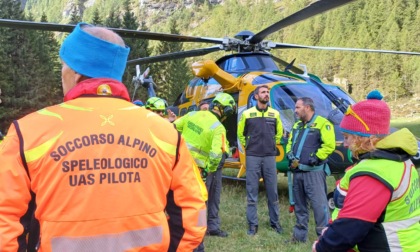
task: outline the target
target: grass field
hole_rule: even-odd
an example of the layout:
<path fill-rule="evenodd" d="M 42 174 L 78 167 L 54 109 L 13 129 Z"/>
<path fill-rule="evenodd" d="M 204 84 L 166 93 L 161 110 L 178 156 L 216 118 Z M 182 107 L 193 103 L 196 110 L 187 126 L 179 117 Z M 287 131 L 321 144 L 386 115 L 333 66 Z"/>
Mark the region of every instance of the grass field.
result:
<path fill-rule="evenodd" d="M 420 118 L 399 118 L 391 120 L 391 126 L 397 128 L 401 128 L 405 127 L 409 129 L 411 132 L 419 138 L 420 138 Z"/>
<path fill-rule="evenodd" d="M 260 185 L 260 189 L 258 206 L 259 228 L 257 235 L 253 237 L 249 237 L 246 233 L 248 226 L 246 218 L 246 195 L 245 182 L 241 181 L 223 180 L 223 186 L 220 206 L 221 228 L 229 233 L 229 237 L 225 238 L 211 237 L 205 236 L 205 243 L 206 251 L 246 252 L 257 251 L 280 251 L 295 252 L 310 251 L 313 242 L 316 238 L 315 229 L 315 225 L 311 213 L 309 236 L 309 241 L 305 244 L 287 244 L 286 240 L 291 239 L 292 229 L 295 223 L 295 215 L 288 212 L 289 205 L 288 200 L 287 178 L 280 174 L 278 176 L 278 188 L 280 204 L 280 222 L 284 229 L 284 233 L 280 235 L 270 229 L 267 205 L 267 199 L 265 195 L 265 191 L 262 182 Z M 329 176 L 328 181 L 329 191 L 333 189 L 334 185 L 334 178 Z"/>
<path fill-rule="evenodd" d="M 270 229 L 267 204 L 263 183 L 260 188 L 258 207 L 259 223 L 259 229 L 256 237 L 249 237 L 246 233 L 248 227 L 246 217 L 246 190 L 244 181 L 239 181 L 223 180 L 223 186 L 220 206 L 221 228 L 229 233 L 229 237 L 225 238 L 211 237 L 206 236 L 204 241 L 206 251 L 211 252 L 215 251 L 226 252 L 280 251 L 289 252 L 302 252 L 311 251 L 312 242 L 316 240 L 315 227 L 313 217 L 313 213 L 310 214 L 309 233 L 309 241 L 305 244 L 289 244 L 285 242 L 291 238 L 292 230 L 295 223 L 295 218 L 294 214 L 289 214 L 288 210 L 289 206 L 288 199 L 287 182 L 287 178 L 280 174 L 278 176 L 278 188 L 280 204 L 280 222 L 284 229 L 284 234 L 280 235 Z M 397 119 L 392 121 L 392 126 L 398 128 L 406 127 L 412 131 L 417 137 L 420 137 L 420 119 L 413 120 L 403 119 Z M 330 192 L 334 187 L 335 181 L 333 177 L 328 177 L 327 182 Z"/>

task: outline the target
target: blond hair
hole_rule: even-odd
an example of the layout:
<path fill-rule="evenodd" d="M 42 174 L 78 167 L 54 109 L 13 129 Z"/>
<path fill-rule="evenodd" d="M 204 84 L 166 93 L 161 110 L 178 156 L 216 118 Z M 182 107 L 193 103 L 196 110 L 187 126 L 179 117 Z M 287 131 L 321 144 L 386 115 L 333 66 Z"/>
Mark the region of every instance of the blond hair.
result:
<path fill-rule="evenodd" d="M 354 157 L 358 159 L 360 154 L 371 152 L 377 149 L 375 148 L 376 143 L 383 139 L 383 137 L 380 137 L 373 135 L 366 137 L 361 136 L 352 134 L 353 140 L 351 144 L 350 143 L 349 148 L 352 152 L 353 157 Z M 344 137 L 345 136 L 351 135 L 347 133 L 343 133 Z"/>

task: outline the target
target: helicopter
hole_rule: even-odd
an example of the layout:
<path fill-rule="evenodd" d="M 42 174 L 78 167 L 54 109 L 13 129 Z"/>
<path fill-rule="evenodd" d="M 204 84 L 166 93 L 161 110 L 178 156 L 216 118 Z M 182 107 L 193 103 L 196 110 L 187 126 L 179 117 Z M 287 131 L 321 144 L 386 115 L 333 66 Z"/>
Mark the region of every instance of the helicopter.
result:
<path fill-rule="evenodd" d="M 236 115 L 227 119 L 223 124 L 227 130 L 227 138 L 230 142 L 233 153 L 225 162 L 225 168 L 235 168 L 239 170 L 236 176 L 223 176 L 233 179 L 243 179 L 246 170 L 245 163 L 245 156 L 243 148 L 238 142 L 236 134 L 237 123 L 243 111 L 255 105 L 256 103 L 253 92 L 257 85 L 266 85 L 270 87 L 270 106 L 279 111 L 285 132 L 285 136 L 281 145 L 278 146 L 279 154 L 276 158 L 277 170 L 286 174 L 290 172 L 284 150 L 287 143 L 287 136 L 296 120 L 294 113 L 294 105 L 298 97 L 312 97 L 315 103 L 316 113 L 328 119 L 335 125 L 336 141 L 336 148 L 334 152 L 328 159 L 331 173 L 336 179 L 341 177 L 347 167 L 353 164 L 351 152 L 343 146 L 343 138 L 339 129 L 339 125 L 348 106 L 356 103 L 349 94 L 339 86 L 323 83 L 320 78 L 308 72 L 305 65 L 301 65 L 302 69 L 294 66 L 294 61 L 286 62 L 268 52 L 273 49 L 289 49 L 298 48 L 376 53 L 412 55 L 420 55 L 418 52 L 410 52 L 353 48 L 335 48 L 279 43 L 263 40 L 266 36 L 285 27 L 331 9 L 353 2 L 353 0 L 323 0 L 314 2 L 305 8 L 279 21 L 256 34 L 246 30 L 238 33 L 232 38 L 217 39 L 213 38 L 203 38 L 207 42 L 211 40 L 218 45 L 210 47 L 132 60 L 128 61 L 128 65 L 137 64 L 148 64 L 166 60 L 204 55 L 213 52 L 221 50 L 237 52 L 222 57 L 214 62 L 209 60 L 192 63 L 193 74 L 197 77 L 190 81 L 184 91 L 178 96 L 171 109 L 180 116 L 198 109 L 197 105 L 203 100 L 210 102 L 215 95 L 221 91 L 231 94 L 239 106 Z M 420 167 L 420 141 L 417 155 L 412 159 L 416 167 Z M 283 70 L 279 69 L 278 65 L 284 66 Z"/>
<path fill-rule="evenodd" d="M 246 30 L 239 32 L 233 37 L 215 38 L 191 36 L 112 28 L 113 31 L 126 38 L 135 38 L 174 42 L 194 42 L 215 44 L 214 46 L 130 60 L 126 63 L 129 67 L 136 65 L 137 73 L 133 80 L 133 85 L 146 87 L 150 96 L 155 96 L 154 90 L 156 86 L 150 78 L 147 70 L 142 74 L 140 70 L 140 65 L 144 66 L 148 64 L 164 61 L 190 57 L 202 56 L 219 51 L 229 51 L 234 53 L 226 55 L 215 61 L 209 60 L 192 63 L 192 70 L 196 77 L 189 81 L 185 89 L 177 98 L 170 108 L 179 116 L 198 109 L 198 104 L 202 101 L 211 101 L 217 93 L 222 91 L 231 94 L 238 105 L 236 113 L 225 120 L 223 123 L 227 131 L 227 138 L 230 144 L 231 153 L 223 167 L 237 169 L 236 175 L 228 177 L 242 180 L 246 170 L 244 149 L 240 145 L 236 135 L 238 121 L 243 111 L 256 104 L 253 93 L 257 85 L 266 85 L 270 87 L 270 106 L 279 111 L 285 132 L 284 137 L 281 144 L 277 146 L 279 154 L 276 158 L 277 171 L 291 177 L 288 162 L 285 156 L 285 146 L 287 142 L 287 136 L 296 120 L 294 112 L 294 108 L 297 98 L 306 96 L 314 99 L 316 113 L 330 120 L 334 125 L 336 136 L 336 148 L 333 154 L 327 159 L 332 175 L 337 178 L 344 174 L 345 169 L 353 164 L 350 151 L 343 146 L 343 138 L 339 129 L 339 125 L 348 106 L 356 102 L 345 90 L 336 85 L 325 83 L 317 76 L 308 72 L 305 65 L 298 67 L 294 66 L 294 61 L 287 62 L 271 54 L 270 50 L 281 49 L 306 49 L 377 53 L 409 55 L 420 55 L 418 52 L 411 52 L 354 48 L 310 46 L 275 42 L 264 40 L 267 36 L 284 28 L 319 14 L 355 1 L 356 0 L 319 0 L 271 25 L 257 33 Z M 33 29 L 64 32 L 71 32 L 75 25 L 68 25 L 14 20 L 0 19 L 0 26 L 14 28 Z M 419 151 L 412 159 L 416 167 L 420 167 L 420 142 Z"/>

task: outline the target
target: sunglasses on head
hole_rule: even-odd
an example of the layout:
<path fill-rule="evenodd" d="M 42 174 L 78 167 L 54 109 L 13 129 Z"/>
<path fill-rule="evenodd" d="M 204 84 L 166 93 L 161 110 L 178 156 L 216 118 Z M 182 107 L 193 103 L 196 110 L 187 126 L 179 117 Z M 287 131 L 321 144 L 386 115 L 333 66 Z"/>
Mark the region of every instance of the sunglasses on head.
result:
<path fill-rule="evenodd" d="M 362 118 L 358 115 L 356 113 L 352 108 L 351 104 L 347 109 L 345 113 L 345 115 L 350 115 L 357 119 L 360 123 L 362 123 L 366 130 L 369 131 L 370 131 L 369 127 L 368 126 Z"/>

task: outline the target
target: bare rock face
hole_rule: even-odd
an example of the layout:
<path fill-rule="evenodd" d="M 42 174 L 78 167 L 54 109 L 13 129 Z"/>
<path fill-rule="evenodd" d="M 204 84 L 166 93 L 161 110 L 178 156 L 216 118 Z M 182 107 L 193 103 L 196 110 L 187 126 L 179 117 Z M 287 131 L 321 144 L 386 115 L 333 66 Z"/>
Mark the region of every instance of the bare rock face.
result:
<path fill-rule="evenodd" d="M 186 9 L 192 8 L 196 4 L 200 4 L 204 1 L 191 0 L 177 1 L 177 2 L 170 0 L 139 0 L 138 8 L 134 11 L 141 14 L 140 15 L 144 16 L 145 21 L 151 23 L 157 23 L 161 21 L 166 19 L 170 16 L 176 11 L 183 8 L 188 8 Z M 213 5 L 223 4 L 225 0 L 204 0 L 208 2 Z"/>

